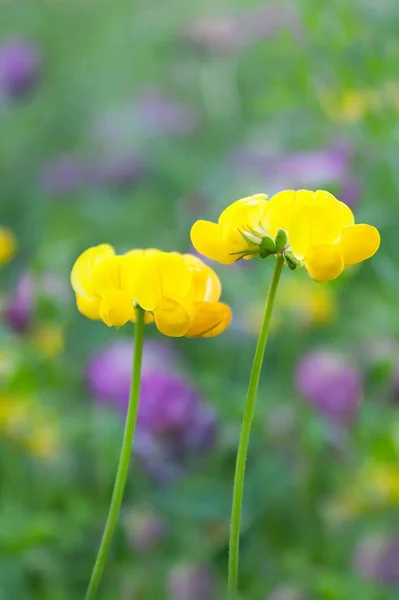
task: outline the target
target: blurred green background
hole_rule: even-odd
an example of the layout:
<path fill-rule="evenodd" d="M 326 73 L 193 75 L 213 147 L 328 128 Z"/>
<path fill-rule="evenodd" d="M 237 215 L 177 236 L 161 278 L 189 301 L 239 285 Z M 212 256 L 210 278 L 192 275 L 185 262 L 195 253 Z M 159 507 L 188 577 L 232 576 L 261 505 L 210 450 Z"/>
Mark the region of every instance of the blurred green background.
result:
<path fill-rule="evenodd" d="M 120 252 L 139 246 L 190 252 L 189 229 L 196 218 L 215 219 L 223 207 L 242 196 L 291 188 L 327 189 L 352 206 L 358 222 L 374 223 L 382 233 L 382 246 L 375 258 L 329 285 L 314 284 L 300 271 L 284 273 L 258 401 L 248 465 L 244 507 L 241 564 L 242 599 L 254 600 L 386 600 L 397 598 L 399 587 L 399 416 L 398 337 L 399 95 L 399 5 L 393 0 L 262 2 L 256 0 L 181 2 L 43 0 L 34 2 L 4 0 L 0 5 L 0 223 L 15 233 L 18 247 L 14 258 L 1 269 L 0 390 L 0 600 L 66 600 L 83 598 L 107 511 L 121 441 L 133 326 L 118 331 L 84 319 L 76 310 L 68 279 L 73 260 L 88 246 L 108 241 Z M 223 281 L 223 299 L 233 307 L 234 319 L 229 330 L 215 340 L 162 340 L 155 328 L 147 327 L 146 373 L 142 401 L 150 406 L 146 424 L 141 425 L 120 522 L 99 596 L 104 600 L 219 600 L 224 597 L 227 562 L 228 526 L 236 445 L 259 321 L 273 262 L 257 260 L 228 267 L 213 265 Z"/>

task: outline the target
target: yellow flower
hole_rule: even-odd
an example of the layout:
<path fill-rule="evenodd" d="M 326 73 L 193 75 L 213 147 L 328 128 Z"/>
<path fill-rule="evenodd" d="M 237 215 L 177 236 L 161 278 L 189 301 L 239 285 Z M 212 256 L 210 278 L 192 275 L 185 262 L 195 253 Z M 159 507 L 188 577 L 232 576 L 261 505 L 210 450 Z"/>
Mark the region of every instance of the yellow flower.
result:
<path fill-rule="evenodd" d="M 380 244 L 380 236 L 378 230 L 373 226 L 362 224 L 355 225 L 354 217 L 350 208 L 326 191 L 290 190 L 278 193 L 269 200 L 264 196 L 258 195 L 235 202 L 223 212 L 217 224 L 199 220 L 192 226 L 191 237 L 194 247 L 201 253 L 210 258 L 226 264 L 258 254 L 264 259 L 271 254 L 281 253 L 290 268 L 305 267 L 312 278 L 318 281 L 326 281 L 334 279 L 340 275 L 345 267 L 359 263 L 374 255 Z"/>
<path fill-rule="evenodd" d="M 101 245 L 85 251 L 76 261 L 71 274 L 71 282 L 77 298 L 77 306 L 81 313 L 92 319 L 100 319 L 109 326 L 119 327 L 135 319 L 135 305 L 144 308 L 146 322 L 154 321 L 160 332 L 170 337 L 210 337 L 225 331 L 231 320 L 231 312 L 228 306 L 219 302 L 221 291 L 221 285 L 216 273 L 199 259 L 193 256 L 162 252 L 154 249 L 144 250 L 133 250 L 122 256 L 116 256 L 112 247 L 107 245 Z"/>
<path fill-rule="evenodd" d="M 16 250 L 16 241 L 15 237 L 11 231 L 4 228 L 0 228 L 0 265 L 9 262 L 15 254 Z"/>

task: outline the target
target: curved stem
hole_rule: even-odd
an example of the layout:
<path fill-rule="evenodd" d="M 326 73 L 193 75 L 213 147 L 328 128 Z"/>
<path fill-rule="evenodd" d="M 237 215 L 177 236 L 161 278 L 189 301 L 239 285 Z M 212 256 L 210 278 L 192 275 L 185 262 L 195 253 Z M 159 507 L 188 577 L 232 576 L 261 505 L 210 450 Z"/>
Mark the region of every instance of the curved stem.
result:
<path fill-rule="evenodd" d="M 144 332 L 144 311 L 139 306 L 136 311 L 135 337 L 134 341 L 133 370 L 128 409 L 118 467 L 113 490 L 109 511 L 104 531 L 86 595 L 85 600 L 93 600 L 96 596 L 106 562 L 108 553 L 114 532 L 118 519 L 127 477 L 132 449 L 139 403 L 140 384 L 142 355 Z"/>
<path fill-rule="evenodd" d="M 228 580 L 228 588 L 231 598 L 235 597 L 237 590 L 238 582 L 239 548 L 242 502 L 243 496 L 246 461 L 256 401 L 259 382 L 266 345 L 268 337 L 272 313 L 278 285 L 284 261 L 282 255 L 277 255 L 275 268 L 266 303 L 263 323 L 259 335 L 256 348 L 249 382 L 245 409 L 242 424 L 236 462 L 230 530 Z"/>

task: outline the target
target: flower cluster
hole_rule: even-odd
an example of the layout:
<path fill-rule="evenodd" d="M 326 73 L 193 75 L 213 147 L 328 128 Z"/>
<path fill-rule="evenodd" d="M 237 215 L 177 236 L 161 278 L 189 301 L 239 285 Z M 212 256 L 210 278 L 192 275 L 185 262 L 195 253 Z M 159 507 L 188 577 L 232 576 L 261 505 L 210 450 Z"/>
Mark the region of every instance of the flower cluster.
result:
<path fill-rule="evenodd" d="M 345 267 L 359 263 L 374 255 L 380 244 L 380 235 L 375 227 L 364 224 L 355 224 L 354 216 L 350 208 L 326 191 L 290 190 L 280 192 L 268 200 L 266 195 L 259 194 L 244 198 L 233 203 L 222 212 L 217 223 L 200 220 L 193 225 L 191 232 L 192 243 L 197 251 L 209 258 L 225 264 L 230 264 L 242 258 L 249 259 L 256 255 L 265 258 L 273 254 L 281 254 L 289 268 L 305 267 L 312 278 L 318 281 L 326 281 L 334 279 L 340 275 Z"/>
<path fill-rule="evenodd" d="M 231 310 L 227 305 L 219 302 L 221 291 L 221 283 L 215 272 L 198 258 L 187 254 L 169 253 L 153 249 L 143 250 L 132 250 L 123 255 L 116 255 L 112 246 L 105 244 L 87 249 L 76 261 L 71 272 L 71 283 L 76 295 L 77 307 L 82 314 L 91 319 L 99 319 L 109 326 L 121 327 L 129 321 L 135 321 L 135 308 L 139 306 L 144 309 L 146 322 L 154 321 L 159 331 L 165 335 L 172 337 L 212 337 L 224 331 L 231 321 Z"/>

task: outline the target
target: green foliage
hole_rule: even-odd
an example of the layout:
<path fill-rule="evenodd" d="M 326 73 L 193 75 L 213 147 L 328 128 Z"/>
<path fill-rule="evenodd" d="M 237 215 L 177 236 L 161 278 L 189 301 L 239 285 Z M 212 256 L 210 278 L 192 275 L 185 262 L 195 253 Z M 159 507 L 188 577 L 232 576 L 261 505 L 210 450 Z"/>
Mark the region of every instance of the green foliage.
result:
<path fill-rule="evenodd" d="M 331 515 L 348 492 L 357 491 L 356 479 L 363 466 L 373 461 L 399 470 L 399 416 L 393 392 L 397 355 L 399 279 L 397 231 L 399 212 L 398 111 L 399 11 L 394 1 L 303 0 L 286 6 L 241 0 L 232 3 L 124 0 L 105 1 L 0 2 L 0 39 L 23 37 L 36 44 L 43 61 L 36 85 L 27 96 L 13 100 L 0 98 L 0 226 L 10 227 L 18 237 L 19 253 L 1 272 L 1 299 L 5 306 L 21 274 L 28 270 L 38 278 L 50 272 L 65 281 L 60 296 L 40 291 L 29 332 L 20 335 L 3 326 L 0 331 L 0 398 L 33 398 L 55 425 L 57 450 L 44 458 L 33 454 L 3 431 L 0 405 L 0 600 L 62 600 L 83 598 L 106 514 L 122 435 L 120 416 L 93 401 L 84 383 L 84 366 L 93 351 L 114 339 L 132 335 L 132 330 L 110 330 L 79 315 L 67 283 L 71 266 L 81 251 L 93 244 L 110 242 L 121 252 L 134 247 L 159 247 L 165 250 L 190 251 L 189 229 L 195 218 L 215 219 L 223 207 L 242 196 L 298 186 L 290 166 L 284 167 L 283 156 L 349 144 L 348 175 L 323 179 L 323 165 L 306 166 L 310 182 L 300 181 L 299 187 L 323 187 L 339 196 L 349 182 L 361 182 L 356 212 L 357 222 L 369 222 L 381 229 L 383 244 L 377 256 L 358 271 L 350 272 L 327 287 L 336 304 L 336 315 L 321 323 L 282 306 L 266 355 L 249 458 L 243 513 L 241 581 L 243 600 L 264 600 L 272 589 L 286 584 L 300 588 L 315 600 L 392 600 L 396 591 L 363 580 L 353 567 L 352 554 L 357 542 L 374 533 L 399 533 L 398 488 L 385 503 L 369 506 L 341 521 Z M 168 599 L 165 582 L 170 568 L 181 560 L 208 562 L 215 573 L 217 600 L 224 597 L 227 562 L 228 526 L 236 446 L 254 346 L 258 307 L 263 304 L 273 262 L 256 259 L 229 267 L 214 265 L 223 283 L 223 298 L 234 307 L 233 325 L 223 336 L 210 340 L 176 340 L 172 343 L 184 359 L 183 369 L 219 413 L 218 443 L 209 457 L 199 457 L 184 476 L 163 489 L 151 482 L 136 460 L 132 467 L 123 511 L 146 505 L 167 520 L 167 538 L 153 550 L 140 553 L 132 547 L 124 519 L 119 525 L 100 595 L 101 600 Z M 304 353 L 318 347 L 333 348 L 361 369 L 365 383 L 365 398 L 356 421 L 347 431 L 338 430 L 305 406 L 294 386 L 294 366 Z M 129 183 L 90 179 L 59 194 L 43 186 L 44 165 L 61 156 L 70 156 L 104 176 L 104 162 L 137 155 L 145 166 L 139 178 Z M 171 123 L 151 127 L 137 108 L 142 94 L 155 89 L 184 105 L 198 126 L 173 133 L 165 131 Z M 223 18 L 204 35 L 209 47 L 190 41 L 194 21 Z M 38 333 L 61 329 L 64 346 L 61 351 L 47 348 Z M 341 100 L 360 93 L 362 107 L 356 118 L 348 119 Z M 305 275 L 285 269 L 283 280 L 306 281 Z M 239 15 L 239 24 L 229 39 L 229 17 Z M 246 18 L 262 8 L 263 19 L 254 17 L 249 30 Z M 253 166 L 258 155 L 264 157 L 261 169 Z M 379 341 L 390 340 L 389 350 L 380 349 Z M 280 231 L 275 245 L 285 245 Z"/>

